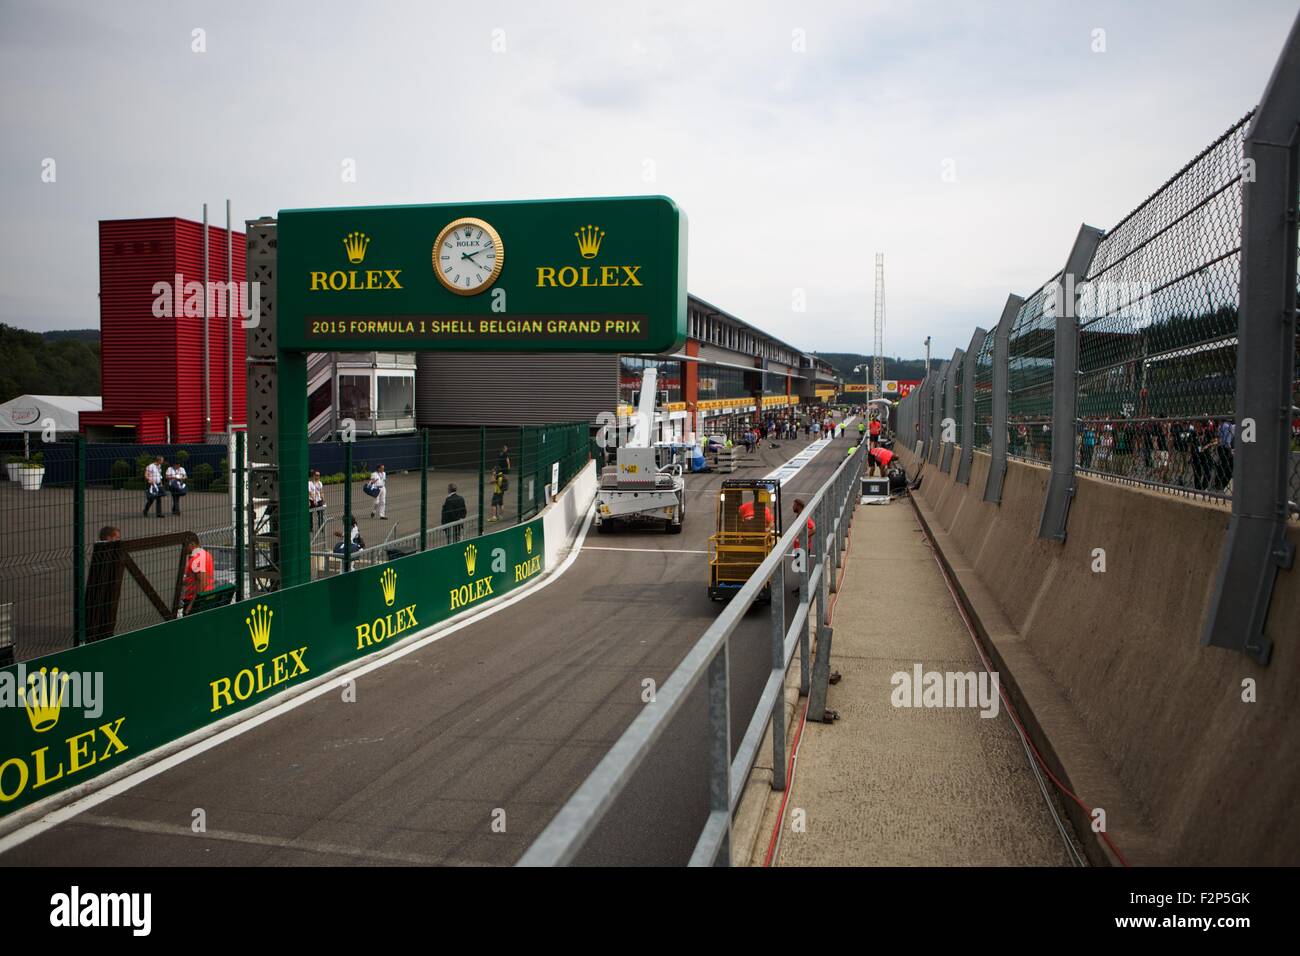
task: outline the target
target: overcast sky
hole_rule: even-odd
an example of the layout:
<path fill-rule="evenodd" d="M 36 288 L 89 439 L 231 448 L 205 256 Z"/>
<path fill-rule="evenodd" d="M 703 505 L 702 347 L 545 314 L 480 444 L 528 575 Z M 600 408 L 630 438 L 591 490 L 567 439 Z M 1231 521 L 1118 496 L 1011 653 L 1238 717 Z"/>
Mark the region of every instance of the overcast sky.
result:
<path fill-rule="evenodd" d="M 670 195 L 689 216 L 689 290 L 805 350 L 870 352 L 875 252 L 885 253 L 886 354 L 915 357 L 928 333 L 938 356 L 967 345 L 974 325 L 995 323 L 1008 292 L 1027 294 L 1061 268 L 1080 222 L 1108 228 L 1257 102 L 1296 10 L 1295 0 L 1223 2 L 754 2 L 381 2 L 0 2 L 0 204 L 0 321 L 36 330 L 98 326 L 97 220 L 176 215 L 199 219 L 204 200 L 220 222 L 229 196 L 238 222 L 291 207 L 646 194 Z M 56 182 L 41 182 L 44 159 L 56 160 Z M 343 162 L 355 160 L 356 183 L 343 183 Z M 207 52 L 194 52 L 194 29 L 202 29 Z"/>

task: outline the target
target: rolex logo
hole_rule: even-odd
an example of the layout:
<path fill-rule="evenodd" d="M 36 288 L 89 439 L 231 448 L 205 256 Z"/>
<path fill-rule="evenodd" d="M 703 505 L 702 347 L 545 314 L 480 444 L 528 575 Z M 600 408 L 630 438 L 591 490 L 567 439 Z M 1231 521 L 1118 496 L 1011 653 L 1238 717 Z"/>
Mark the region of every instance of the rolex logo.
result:
<path fill-rule="evenodd" d="M 475 545 L 471 544 L 464 550 L 464 555 L 467 574 L 472 577 L 474 574 L 476 563 L 477 550 Z"/>
<path fill-rule="evenodd" d="M 533 528 L 530 526 L 525 529 L 524 536 L 526 552 L 531 554 L 532 548 Z"/>
<path fill-rule="evenodd" d="M 354 231 L 346 236 L 343 240 L 349 262 L 355 264 L 359 264 L 363 262 L 370 239 L 363 233 Z"/>
<path fill-rule="evenodd" d="M 606 233 L 598 227 L 588 224 L 574 233 L 577 239 L 581 256 L 585 259 L 593 259 L 598 255 L 601 243 Z"/>
<path fill-rule="evenodd" d="M 380 581 L 386 606 L 392 606 L 396 597 L 396 588 L 397 574 L 391 567 L 386 569 L 380 577 Z"/>
<path fill-rule="evenodd" d="M 246 623 L 255 649 L 258 653 L 264 652 L 269 645 L 269 640 L 273 611 L 263 604 L 257 604 L 246 619 Z"/>
<path fill-rule="evenodd" d="M 33 730 L 39 733 L 47 731 L 55 726 L 59 718 L 68 679 L 68 674 L 60 674 L 58 668 L 51 669 L 48 673 L 46 668 L 42 667 L 39 672 L 29 675 L 27 688 L 19 687 L 19 695 L 27 712 Z"/>

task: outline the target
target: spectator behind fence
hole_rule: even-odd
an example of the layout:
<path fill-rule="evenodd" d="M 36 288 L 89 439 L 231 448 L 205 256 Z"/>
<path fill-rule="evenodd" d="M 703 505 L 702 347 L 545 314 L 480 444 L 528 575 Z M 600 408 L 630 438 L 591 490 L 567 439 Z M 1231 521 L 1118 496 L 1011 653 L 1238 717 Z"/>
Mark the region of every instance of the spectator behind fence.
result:
<path fill-rule="evenodd" d="M 455 484 L 451 482 L 448 486 L 448 493 L 442 507 L 440 523 L 445 526 L 450 524 L 450 538 L 453 543 L 460 541 L 464 530 L 463 520 L 467 517 L 467 508 L 463 497 L 459 495 Z"/>
<path fill-rule="evenodd" d="M 504 494 L 508 484 L 508 480 L 504 471 L 498 467 L 494 473 L 493 482 L 493 492 L 491 502 L 491 514 L 488 521 L 498 521 L 503 519 Z"/>
<path fill-rule="evenodd" d="M 121 541 L 121 531 L 115 526 L 108 525 L 101 528 L 97 538 L 101 542 Z"/>
<path fill-rule="evenodd" d="M 172 496 L 172 504 L 171 515 L 181 515 L 180 500 L 187 492 L 187 471 L 179 462 L 174 465 L 168 467 L 165 474 L 167 491 Z"/>
<path fill-rule="evenodd" d="M 351 518 L 350 547 L 347 541 L 340 540 L 334 547 L 334 553 L 338 554 L 355 553 L 364 549 L 366 546 L 362 537 L 355 517 Z M 335 532 L 335 537 L 343 539 L 343 531 Z"/>
<path fill-rule="evenodd" d="M 386 511 L 386 476 L 385 467 L 382 463 L 376 466 L 376 470 L 372 472 L 366 484 L 369 493 L 374 499 L 374 505 L 372 506 L 371 517 L 387 520 Z"/>
<path fill-rule="evenodd" d="M 154 460 L 146 467 L 144 476 L 146 484 L 146 503 L 142 514 L 148 517 L 150 505 L 156 505 L 156 517 L 163 518 L 162 499 L 165 493 L 163 486 L 163 471 L 164 457 L 156 456 Z"/>
<path fill-rule="evenodd" d="M 324 526 L 326 514 L 326 508 L 323 487 L 319 471 L 314 469 L 309 472 L 308 493 L 309 517 L 309 528 L 313 527 L 311 516 L 315 516 L 315 528 L 318 529 Z"/>

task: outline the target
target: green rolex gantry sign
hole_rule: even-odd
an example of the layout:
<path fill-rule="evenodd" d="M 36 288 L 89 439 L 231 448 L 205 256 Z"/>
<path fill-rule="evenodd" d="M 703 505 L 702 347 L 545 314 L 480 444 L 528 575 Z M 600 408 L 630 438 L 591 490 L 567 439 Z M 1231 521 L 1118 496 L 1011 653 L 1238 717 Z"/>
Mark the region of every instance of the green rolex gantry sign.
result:
<path fill-rule="evenodd" d="M 287 210 L 279 212 L 277 231 L 277 332 L 281 350 L 468 350 L 477 351 L 658 352 L 677 350 L 686 339 L 686 218 L 669 198 L 644 197 Z"/>
<path fill-rule="evenodd" d="M 278 214 L 276 268 L 279 479 L 286 496 L 279 513 L 281 586 L 288 587 L 308 581 L 310 529 L 305 497 L 308 463 L 306 356 L 316 351 L 672 352 L 684 344 L 686 328 L 686 217 L 668 197 L 641 197 L 284 210 Z M 289 489 L 304 489 L 295 507 Z M 521 383 L 521 401 L 527 401 L 526 383 Z"/>

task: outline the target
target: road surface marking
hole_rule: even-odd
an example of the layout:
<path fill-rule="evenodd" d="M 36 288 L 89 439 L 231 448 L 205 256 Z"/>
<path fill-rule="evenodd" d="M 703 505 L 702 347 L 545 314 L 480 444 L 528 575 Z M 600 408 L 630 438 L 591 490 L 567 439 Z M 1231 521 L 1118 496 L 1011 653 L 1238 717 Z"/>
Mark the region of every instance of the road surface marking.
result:
<path fill-rule="evenodd" d="M 707 550 L 689 549 L 670 549 L 636 548 L 586 546 L 581 550 L 588 551 L 612 551 L 642 553 L 675 554 L 707 554 Z"/>

